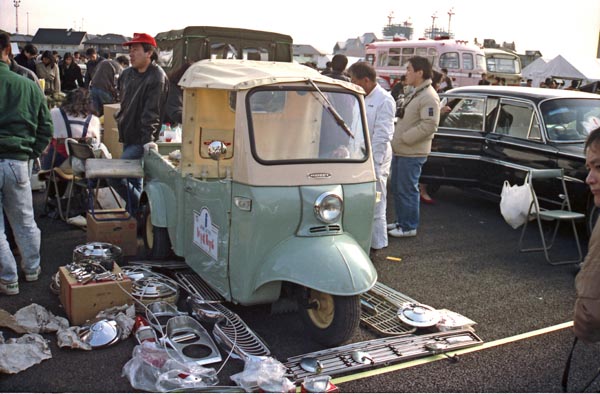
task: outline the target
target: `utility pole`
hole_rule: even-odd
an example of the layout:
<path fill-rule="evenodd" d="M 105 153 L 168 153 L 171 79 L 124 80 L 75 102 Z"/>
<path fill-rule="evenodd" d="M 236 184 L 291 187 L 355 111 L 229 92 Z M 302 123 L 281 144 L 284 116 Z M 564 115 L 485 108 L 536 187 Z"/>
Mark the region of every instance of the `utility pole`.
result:
<path fill-rule="evenodd" d="M 435 37 L 435 19 L 437 19 L 437 12 L 433 12 L 435 13 L 431 16 L 432 20 L 431 37 L 429 38 L 434 39 Z"/>
<path fill-rule="evenodd" d="M 18 8 L 20 5 L 20 1 L 22 0 L 14 0 L 13 2 L 15 9 L 16 20 L 15 27 L 15 33 L 19 33 L 18 22 Z"/>
<path fill-rule="evenodd" d="M 454 8 L 452 7 L 448 12 L 449 19 L 448 26 L 448 34 L 451 38 L 452 37 L 450 28 L 451 24 L 451 19 L 454 14 Z"/>
<path fill-rule="evenodd" d="M 27 35 L 29 35 L 29 12 L 26 13 L 27 17 Z"/>
<path fill-rule="evenodd" d="M 392 25 L 392 21 L 394 17 L 394 13 L 392 10 L 388 16 L 387 15 L 388 21 L 388 26 L 391 26 Z"/>

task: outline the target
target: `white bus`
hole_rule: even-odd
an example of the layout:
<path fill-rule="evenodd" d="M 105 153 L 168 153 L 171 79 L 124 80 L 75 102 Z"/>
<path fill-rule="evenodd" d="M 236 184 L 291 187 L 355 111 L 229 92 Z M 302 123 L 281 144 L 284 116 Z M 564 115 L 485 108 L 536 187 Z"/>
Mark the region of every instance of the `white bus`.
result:
<path fill-rule="evenodd" d="M 486 61 L 487 73 L 487 78 L 492 84 L 496 84 L 496 78 L 504 78 L 506 82 L 506 85 L 512 85 L 519 86 L 522 78 L 521 69 L 521 61 L 518 55 L 510 51 L 494 48 L 484 48 L 484 52 Z"/>
<path fill-rule="evenodd" d="M 478 46 L 469 44 L 465 41 L 450 39 L 422 39 L 418 40 L 407 40 L 379 41 L 366 45 L 366 60 L 374 66 L 378 76 L 387 80 L 392 87 L 401 75 L 405 75 L 407 61 L 414 56 L 420 56 L 428 58 L 432 64 L 434 70 L 439 71 L 443 68 L 448 69 L 448 74 L 453 82 L 453 87 L 472 85 L 478 84 L 482 74 L 486 72 L 485 57 L 483 52 Z"/>

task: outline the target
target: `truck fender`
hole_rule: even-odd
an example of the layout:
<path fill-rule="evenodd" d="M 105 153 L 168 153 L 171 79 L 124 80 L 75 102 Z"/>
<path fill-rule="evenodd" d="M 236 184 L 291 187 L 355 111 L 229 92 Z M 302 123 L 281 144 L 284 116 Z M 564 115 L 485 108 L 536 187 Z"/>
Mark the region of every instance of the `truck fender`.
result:
<path fill-rule="evenodd" d="M 368 255 L 348 233 L 334 236 L 312 237 L 291 237 L 283 241 L 267 255 L 263 266 L 255 276 L 255 290 L 267 283 L 275 281 L 287 281 L 332 295 L 349 296 L 361 294 L 369 290 L 377 282 L 377 272 Z"/>
<path fill-rule="evenodd" d="M 156 227 L 160 227 L 164 228 L 168 227 L 168 217 L 170 216 L 174 219 L 174 212 L 169 215 L 169 209 L 175 209 L 175 196 L 172 190 L 166 185 L 158 181 L 151 181 L 144 185 L 144 194 L 141 200 L 142 202 L 146 201 L 149 205 L 152 213 L 151 218 L 152 225 Z"/>

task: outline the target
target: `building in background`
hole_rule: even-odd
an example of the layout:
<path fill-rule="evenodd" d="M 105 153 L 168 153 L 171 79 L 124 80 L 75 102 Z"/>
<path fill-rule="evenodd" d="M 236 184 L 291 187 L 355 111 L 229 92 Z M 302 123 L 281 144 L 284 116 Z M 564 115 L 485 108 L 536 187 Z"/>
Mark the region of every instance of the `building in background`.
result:
<path fill-rule="evenodd" d="M 33 36 L 16 33 L 11 35 L 11 43 L 12 43 L 16 44 L 19 48 L 23 48 L 23 47 L 31 42 L 33 38 Z"/>
<path fill-rule="evenodd" d="M 84 44 L 85 49 L 92 47 L 96 50 L 97 53 L 103 56 L 108 53 L 112 59 L 120 54 L 124 54 L 128 53 L 128 48 L 123 46 L 123 44 L 131 39 L 123 35 L 113 34 L 106 34 L 92 37 L 85 41 Z"/>
<path fill-rule="evenodd" d="M 373 33 L 366 33 L 356 38 L 352 38 L 348 39 L 344 42 L 340 42 L 336 43 L 333 50 L 333 54 L 342 54 L 348 57 L 363 58 L 365 57 L 366 49 L 367 45 L 378 40 L 377 36 Z"/>
<path fill-rule="evenodd" d="M 87 33 L 70 29 L 63 29 L 41 28 L 40 27 L 30 42 L 36 46 L 40 53 L 46 50 L 53 51 L 57 51 L 60 56 L 62 56 L 67 52 L 83 51 L 84 47 L 84 43 L 88 38 Z"/>

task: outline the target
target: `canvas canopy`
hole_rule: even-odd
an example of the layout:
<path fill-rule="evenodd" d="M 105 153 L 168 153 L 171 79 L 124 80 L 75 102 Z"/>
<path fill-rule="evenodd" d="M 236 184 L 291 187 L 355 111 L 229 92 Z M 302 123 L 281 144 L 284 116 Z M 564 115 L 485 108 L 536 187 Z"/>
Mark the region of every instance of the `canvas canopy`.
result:
<path fill-rule="evenodd" d="M 538 59 L 523 69 L 523 78 L 531 78 L 533 81 L 533 86 L 539 86 L 539 83 L 544 81 L 547 77 L 566 80 L 581 80 L 583 85 L 600 80 L 600 60 L 592 58 L 571 59 L 569 60 L 561 55 L 559 55 L 547 62 L 539 62 Z"/>
<path fill-rule="evenodd" d="M 340 86 L 364 94 L 362 88 L 348 82 L 330 78 L 321 74 L 316 70 L 309 67 L 294 63 L 253 61 L 245 60 L 203 60 L 193 64 L 186 72 L 180 80 L 179 85 L 185 88 L 205 88 L 229 90 L 243 90 L 252 88 L 256 86 L 292 82 L 300 82 L 310 80 Z"/>
<path fill-rule="evenodd" d="M 288 62 L 292 62 L 292 37 L 284 34 L 254 30 L 236 28 L 205 26 L 191 26 L 183 29 L 166 31 L 157 34 L 155 38 L 159 49 L 159 64 L 167 70 L 178 68 L 187 62 L 192 63 L 204 59 L 211 59 L 225 58 L 262 60 Z"/>

